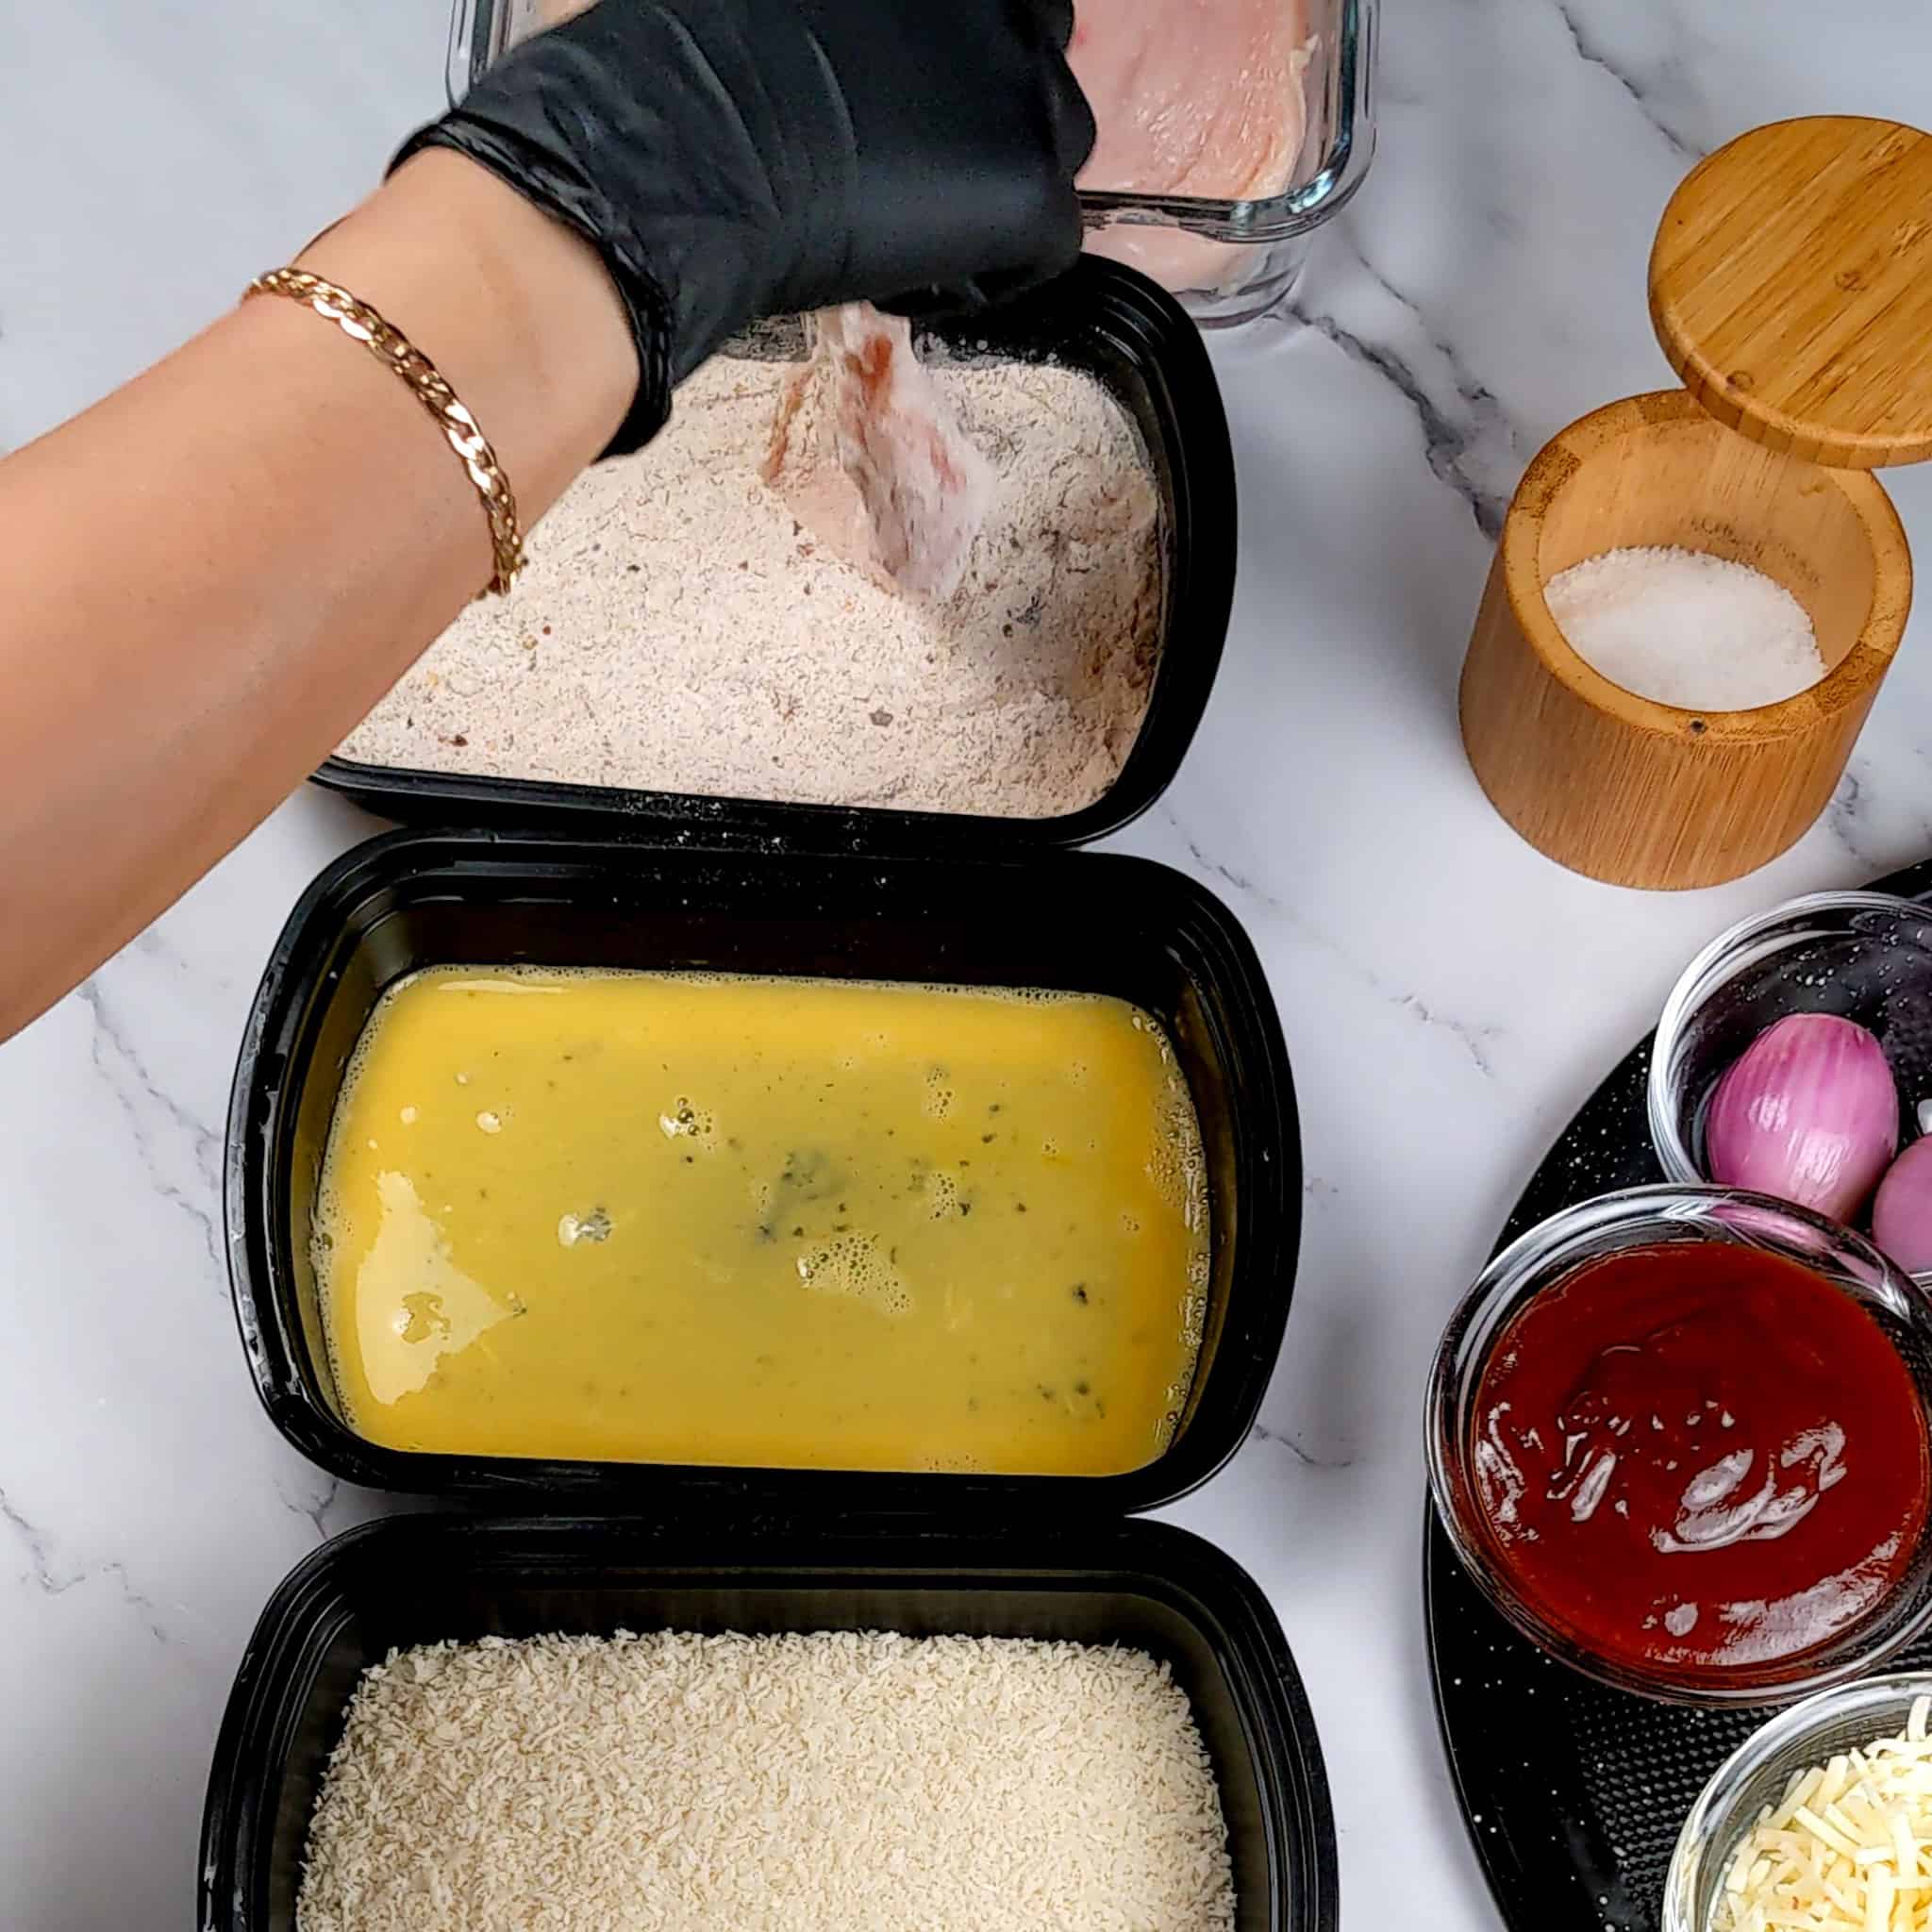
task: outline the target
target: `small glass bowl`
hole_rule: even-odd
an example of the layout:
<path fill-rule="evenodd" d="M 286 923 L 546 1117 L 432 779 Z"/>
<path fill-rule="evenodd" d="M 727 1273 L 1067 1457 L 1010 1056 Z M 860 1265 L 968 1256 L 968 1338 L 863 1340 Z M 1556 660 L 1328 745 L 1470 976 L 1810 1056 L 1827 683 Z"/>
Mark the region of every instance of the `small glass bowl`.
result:
<path fill-rule="evenodd" d="M 1734 1854 L 1765 1807 L 1780 1800 L 1791 1776 L 1846 1751 L 1904 1732 L 1915 1699 L 1932 1695 L 1932 1675 L 1899 1674 L 1864 1679 L 1819 1693 L 1778 1714 L 1747 1739 L 1713 1775 L 1685 1820 L 1666 1877 L 1659 1932 L 1709 1932 Z"/>
<path fill-rule="evenodd" d="M 1756 1248 L 1797 1262 L 1868 1309 L 1891 1340 L 1910 1374 L 1932 1440 L 1932 1300 L 1863 1237 L 1808 1210 L 1761 1195 L 1719 1188 L 1665 1185 L 1609 1193 L 1563 1211 L 1524 1235 L 1491 1262 L 1458 1307 L 1439 1345 L 1427 1391 L 1425 1451 L 1435 1510 L 1467 1573 L 1495 1607 L 1523 1634 L 1551 1657 L 1603 1683 L 1667 1702 L 1701 1706 L 1779 1703 L 1846 1680 L 1895 1653 L 1932 1621 L 1932 1525 L 1923 1528 L 1909 1568 L 1896 1589 L 1862 1620 L 1823 1646 L 1760 1665 L 1650 1675 L 1592 1653 L 1524 1596 L 1493 1552 L 1475 1490 L 1471 1452 L 1480 1381 L 1498 1341 L 1522 1308 L 1586 1263 L 1625 1249 L 1689 1242 L 1734 1244 Z"/>
<path fill-rule="evenodd" d="M 1721 1077 L 1766 1027 L 1795 1012 L 1824 1012 L 1854 1020 L 1875 1034 L 1900 1087 L 1902 1141 L 1918 1138 L 1918 1107 L 1932 1096 L 1932 911 L 1912 900 L 1870 892 L 1825 892 L 1800 898 L 1735 925 L 1692 959 L 1667 1000 L 1657 1027 L 1648 1079 L 1647 1110 L 1655 1152 L 1666 1176 L 1680 1183 L 1707 1180 L 1704 1125 L 1710 1098 Z"/>
<path fill-rule="evenodd" d="M 1282 0 L 1302 7 L 1310 58 L 1303 76 L 1306 115 L 1302 143 L 1292 177 L 1277 195 L 1245 201 L 1102 192 L 1082 192 L 1090 249 L 1153 272 L 1164 282 L 1185 281 L 1175 294 L 1202 328 L 1227 328 L 1257 317 L 1286 301 L 1300 275 L 1313 232 L 1339 213 L 1361 185 L 1374 155 L 1375 136 L 1373 104 L 1375 21 L 1380 0 Z M 457 102 L 503 54 L 556 13 L 556 0 L 454 0 L 448 79 L 449 98 Z"/>

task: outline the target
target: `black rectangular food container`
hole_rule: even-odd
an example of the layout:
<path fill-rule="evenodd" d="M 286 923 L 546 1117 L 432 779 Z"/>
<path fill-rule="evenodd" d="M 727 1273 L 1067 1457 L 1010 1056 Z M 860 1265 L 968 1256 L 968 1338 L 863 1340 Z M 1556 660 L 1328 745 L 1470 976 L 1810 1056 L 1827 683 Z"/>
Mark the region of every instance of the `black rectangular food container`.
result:
<path fill-rule="evenodd" d="M 204 1820 L 198 1924 L 204 1932 L 291 1932 L 308 1818 L 359 1674 L 397 1646 L 493 1636 L 676 1631 L 769 1633 L 846 1629 L 1036 1638 L 1133 1646 L 1167 1661 L 1191 1700 L 1216 1774 L 1228 1827 L 1240 1932 L 1331 1932 L 1336 1923 L 1336 1857 L 1326 1785 L 1306 1696 L 1274 1615 L 1249 1578 L 1223 1554 L 1182 1531 L 1146 1523 L 979 1539 L 948 1532 L 801 1539 L 776 1527 L 707 1538 L 612 1520 L 487 1521 L 398 1517 L 348 1533 L 304 1560 L 270 1601 L 246 1651 L 220 1734 Z"/>
<path fill-rule="evenodd" d="M 1040 821 L 768 804 L 393 770 L 330 760 L 318 779 L 388 817 L 482 829 L 393 833 L 343 856 L 308 888 L 278 940 L 246 1026 L 231 1103 L 224 1191 L 231 1274 L 243 1345 L 267 1412 L 293 1447 L 329 1473 L 362 1485 L 542 1511 L 542 1521 L 408 1515 L 348 1533 L 298 1565 L 269 1604 L 244 1655 L 218 1742 L 204 1820 L 199 1921 L 204 1932 L 292 1932 L 299 1864 L 320 1780 L 359 1673 L 399 1644 L 560 1632 L 875 1629 L 1126 1643 L 1167 1660 L 1191 1701 L 1216 1773 L 1230 1834 L 1240 1932 L 1333 1932 L 1338 1914 L 1334 1828 L 1313 1722 L 1278 1622 L 1237 1563 L 1180 1530 L 1124 1519 L 1192 1490 L 1234 1453 L 1250 1427 L 1278 1354 L 1294 1278 L 1301 1164 L 1287 1051 L 1260 963 L 1234 916 L 1187 877 L 1142 860 L 1057 852 L 1112 831 L 1144 810 L 1171 782 L 1199 723 L 1220 658 L 1232 596 L 1236 537 L 1233 463 L 1219 391 L 1197 332 L 1171 297 L 1130 271 L 1091 259 L 1037 297 L 942 332 L 958 351 L 1058 360 L 1098 375 L 1138 422 L 1161 499 L 1166 553 L 1162 644 L 1146 720 L 1115 786 L 1084 812 Z M 329 1122 L 350 1054 L 377 998 L 400 975 L 437 963 L 699 969 L 1085 991 L 1128 998 L 1167 1027 L 1199 1114 L 1208 1161 L 1211 1238 L 1208 1307 L 1195 1379 L 1171 1447 L 1140 1472 L 1093 1478 L 774 1471 L 411 1455 L 368 1444 L 345 1424 L 329 1371 L 306 1239 Z"/>
<path fill-rule="evenodd" d="M 586 830 L 602 837 L 701 836 L 707 842 L 910 853 L 1017 852 L 1084 842 L 1118 829 L 1148 808 L 1174 777 L 1204 712 L 1223 649 L 1236 578 L 1237 518 L 1233 456 L 1218 383 L 1197 329 L 1172 297 L 1138 272 L 1085 258 L 1067 275 L 1012 305 L 935 328 L 940 340 L 960 357 L 1057 362 L 1099 379 L 1135 420 L 1151 463 L 1164 541 L 1164 590 L 1160 649 L 1145 719 L 1119 776 L 1100 800 L 1075 813 L 1041 820 L 771 803 L 381 767 L 332 757 L 316 778 L 383 816 L 405 822 Z"/>
<path fill-rule="evenodd" d="M 1246 935 L 1219 901 L 1174 871 L 1125 857 L 1053 855 L 1008 862 L 675 851 L 568 839 L 404 832 L 377 838 L 328 867 L 297 906 L 275 949 L 246 1029 L 231 1101 L 225 1194 L 231 1276 L 243 1343 L 268 1413 L 295 1448 L 336 1476 L 379 1489 L 656 1513 L 659 1507 L 779 1510 L 821 1518 L 1046 1513 L 1060 1522 L 1156 1507 L 1201 1483 L 1236 1450 L 1253 1421 L 1278 1353 L 1291 1297 L 1299 1223 L 1299 1157 L 1287 1054 L 1264 976 Z M 353 1046 L 382 990 L 408 972 L 439 963 L 686 969 L 1069 990 L 1122 996 L 1164 1024 L 1197 1107 L 1207 1158 L 1211 1239 L 1206 1329 L 1192 1388 L 1170 1447 L 1138 1472 L 1094 1477 L 777 1471 L 429 1455 L 375 1446 L 350 1429 L 336 1401 L 307 1238 L 329 1123 Z"/>

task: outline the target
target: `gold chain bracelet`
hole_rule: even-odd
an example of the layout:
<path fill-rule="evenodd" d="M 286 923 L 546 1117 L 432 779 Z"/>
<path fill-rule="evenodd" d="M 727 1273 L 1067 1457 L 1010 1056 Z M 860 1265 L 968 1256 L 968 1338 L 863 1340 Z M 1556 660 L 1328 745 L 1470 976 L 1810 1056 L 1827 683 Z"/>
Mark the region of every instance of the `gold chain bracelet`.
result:
<path fill-rule="evenodd" d="M 338 286 L 305 271 L 283 267 L 255 279 L 242 299 L 263 294 L 282 296 L 303 304 L 362 344 L 407 385 L 437 423 L 479 495 L 489 522 L 494 556 L 494 577 L 478 595 L 508 593 L 525 562 L 523 537 L 513 491 L 491 446 L 469 410 L 431 362 L 375 309 Z"/>

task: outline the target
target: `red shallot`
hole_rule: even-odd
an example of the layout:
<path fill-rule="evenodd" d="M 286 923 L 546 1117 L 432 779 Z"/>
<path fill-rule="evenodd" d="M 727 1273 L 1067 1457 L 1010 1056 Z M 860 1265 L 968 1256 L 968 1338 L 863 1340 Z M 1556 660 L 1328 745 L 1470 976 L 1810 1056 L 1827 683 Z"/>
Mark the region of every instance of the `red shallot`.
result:
<path fill-rule="evenodd" d="M 1836 1015 L 1807 1013 L 1790 1016 L 1766 1029 L 1723 1076 L 1712 1098 L 1705 1132 L 1707 1166 L 1712 1180 L 1790 1200 L 1841 1221 L 1854 1217 L 1869 1199 L 1898 1146 L 1899 1110 L 1895 1082 L 1879 1042 L 1865 1027 Z"/>
<path fill-rule="evenodd" d="M 1907 1271 L 1915 1274 L 1932 1273 L 1932 1139 L 1921 1139 L 1906 1149 L 1893 1163 L 1879 1185 L 1873 1210 L 1873 1236 L 1877 1244 Z"/>

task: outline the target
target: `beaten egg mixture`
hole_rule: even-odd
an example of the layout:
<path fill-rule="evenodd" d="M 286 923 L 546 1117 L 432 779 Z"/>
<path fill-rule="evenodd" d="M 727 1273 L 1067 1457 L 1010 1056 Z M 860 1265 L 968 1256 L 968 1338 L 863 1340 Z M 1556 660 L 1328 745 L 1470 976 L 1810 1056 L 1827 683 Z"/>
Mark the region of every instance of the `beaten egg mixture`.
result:
<path fill-rule="evenodd" d="M 1208 1268 L 1208 1212 L 1199 1125 L 1169 1042 L 1148 1016 L 1111 997 L 722 975 L 435 968 L 397 983 L 375 1008 L 337 1104 L 314 1224 L 313 1253 L 338 1387 L 353 1426 L 377 1444 L 430 1452 L 758 1466 L 1103 1474 L 1141 1467 L 1166 1446 L 1194 1370 Z"/>

